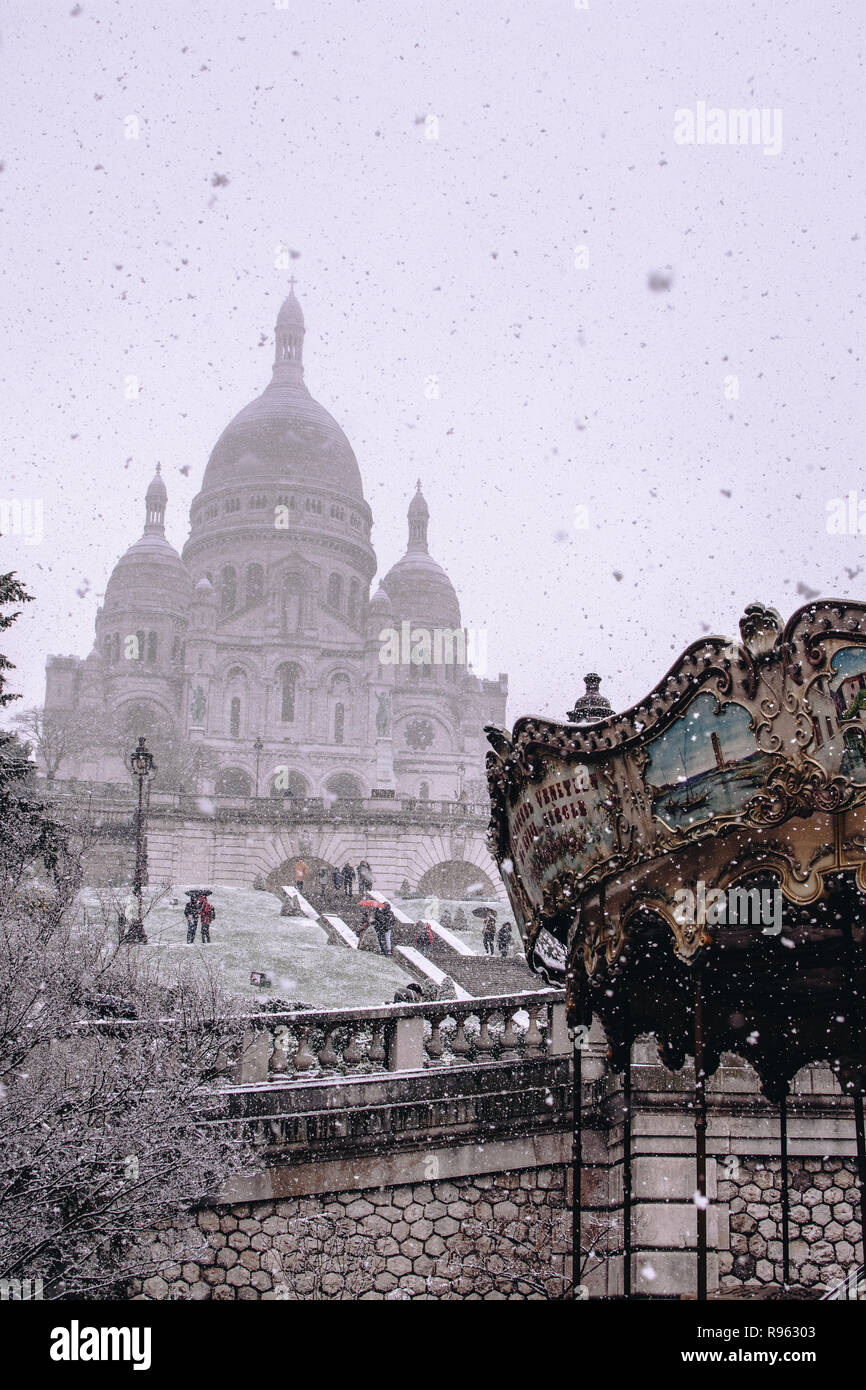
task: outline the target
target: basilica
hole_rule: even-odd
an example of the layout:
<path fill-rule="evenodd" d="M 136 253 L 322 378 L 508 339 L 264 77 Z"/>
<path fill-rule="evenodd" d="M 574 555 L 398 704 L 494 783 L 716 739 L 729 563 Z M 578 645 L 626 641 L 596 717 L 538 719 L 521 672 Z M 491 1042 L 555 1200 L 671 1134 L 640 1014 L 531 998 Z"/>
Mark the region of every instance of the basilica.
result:
<path fill-rule="evenodd" d="M 168 496 L 160 465 L 145 494 L 144 532 L 116 562 L 96 617 L 95 645 L 87 658 L 52 656 L 47 662 L 46 712 L 66 715 L 89 731 L 59 774 L 105 784 L 129 780 L 124 756 L 143 732 L 155 753 L 163 789 L 222 797 L 278 796 L 346 801 L 377 797 L 413 801 L 484 801 L 484 725 L 506 723 L 507 676 L 488 679 L 467 643 L 455 588 L 428 548 L 429 511 L 419 483 L 409 503 L 407 549 L 372 591 L 378 566 L 372 540 L 373 520 L 355 454 L 340 426 L 310 394 L 304 380 L 304 318 L 293 287 L 276 318 L 274 374 L 264 391 L 233 418 L 215 443 L 190 510 L 189 536 L 180 555 L 166 539 L 164 525 Z"/>

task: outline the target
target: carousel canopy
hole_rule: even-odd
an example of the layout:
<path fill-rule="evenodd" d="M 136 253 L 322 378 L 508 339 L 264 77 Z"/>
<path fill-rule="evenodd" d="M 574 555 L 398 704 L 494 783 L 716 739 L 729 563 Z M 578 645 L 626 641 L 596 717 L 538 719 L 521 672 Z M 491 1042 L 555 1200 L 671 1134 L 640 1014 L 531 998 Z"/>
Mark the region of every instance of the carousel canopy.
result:
<path fill-rule="evenodd" d="M 865 1066 L 862 1026 L 866 908 L 866 604 L 827 600 L 803 607 L 785 625 L 775 610 L 751 604 L 740 622 L 741 642 L 709 637 L 690 646 L 649 696 L 623 714 L 605 712 L 594 684 L 592 711 L 574 709 L 574 724 L 523 717 L 509 733 L 489 727 L 488 775 L 492 800 L 491 840 L 533 968 L 551 978 L 566 976 L 573 1020 L 600 1015 L 616 1058 L 638 1033 L 654 1032 L 667 1064 L 680 1067 L 694 1033 L 695 966 L 703 979 L 705 1071 L 713 1071 L 723 1050 L 736 1052 L 754 1064 L 768 1094 L 782 1094 L 791 1076 L 806 1062 L 829 1059 L 845 1081 Z"/>

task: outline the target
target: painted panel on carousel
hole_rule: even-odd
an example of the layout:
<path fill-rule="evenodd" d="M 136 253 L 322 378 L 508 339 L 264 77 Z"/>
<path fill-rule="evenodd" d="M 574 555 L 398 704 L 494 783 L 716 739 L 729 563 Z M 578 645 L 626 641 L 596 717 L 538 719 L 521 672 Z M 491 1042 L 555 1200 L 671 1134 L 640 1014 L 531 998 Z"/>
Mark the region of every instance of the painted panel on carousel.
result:
<path fill-rule="evenodd" d="M 611 857 L 615 846 L 615 828 L 612 804 L 602 776 L 592 767 L 576 766 L 546 776 L 536 784 L 527 785 L 516 804 L 508 813 L 509 840 L 517 874 L 533 900 L 540 904 L 544 885 L 566 869 L 581 877 L 600 862 Z"/>
<path fill-rule="evenodd" d="M 837 738 L 833 738 L 832 715 L 825 717 L 826 740 L 824 747 L 828 753 L 842 752 L 838 770 L 842 776 L 859 785 L 866 785 L 866 649 L 848 647 L 840 650 L 832 658 L 830 688 L 838 730 Z M 815 730 L 815 753 L 821 763 L 822 733 L 820 715 L 812 719 Z M 841 749 L 837 746 L 841 737 Z"/>
<path fill-rule="evenodd" d="M 645 781 L 651 797 L 653 814 L 670 829 L 677 830 L 698 825 L 716 816 L 735 815 L 743 809 L 778 761 L 777 757 L 757 749 L 750 711 L 740 704 L 730 703 L 720 707 L 719 701 L 708 692 L 697 696 L 684 714 L 648 745 L 649 758 L 645 772 Z"/>

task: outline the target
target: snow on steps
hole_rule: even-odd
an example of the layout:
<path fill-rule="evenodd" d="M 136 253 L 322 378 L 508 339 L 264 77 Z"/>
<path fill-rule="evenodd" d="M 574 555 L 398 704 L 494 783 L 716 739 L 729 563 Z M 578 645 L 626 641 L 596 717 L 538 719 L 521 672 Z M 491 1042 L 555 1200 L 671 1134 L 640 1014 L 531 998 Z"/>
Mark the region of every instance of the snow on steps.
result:
<path fill-rule="evenodd" d="M 415 978 L 426 978 L 437 986 L 441 985 L 447 975 L 420 952 L 409 946 L 396 946 L 393 953 L 394 957 L 400 957 L 410 974 Z M 474 997 L 454 981 L 457 998 L 464 1001 Z"/>
<path fill-rule="evenodd" d="M 336 944 L 340 944 L 353 949 L 358 949 L 358 936 L 337 914 L 323 913 L 319 919 L 320 923 L 327 923 L 333 930 L 328 934 L 331 940 L 336 933 Z"/>

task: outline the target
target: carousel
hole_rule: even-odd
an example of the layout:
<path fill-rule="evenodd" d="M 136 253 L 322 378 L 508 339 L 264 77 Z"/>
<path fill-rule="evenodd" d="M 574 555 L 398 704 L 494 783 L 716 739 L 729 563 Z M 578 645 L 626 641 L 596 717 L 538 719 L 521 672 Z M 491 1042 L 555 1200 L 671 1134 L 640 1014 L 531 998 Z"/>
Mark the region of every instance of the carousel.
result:
<path fill-rule="evenodd" d="M 693 1057 L 698 1298 L 707 1294 L 706 1082 L 729 1052 L 753 1066 L 764 1094 L 777 1108 L 782 1180 L 782 1267 L 785 1286 L 790 1277 L 787 1105 L 792 1078 L 809 1063 L 830 1065 L 846 1098 L 856 1138 L 861 1230 L 866 1224 L 866 1140 L 864 1136 L 866 933 L 866 604 L 828 601 L 804 606 L 784 626 L 778 612 L 754 603 L 740 621 L 741 642 L 709 637 L 690 646 L 647 698 L 621 715 L 613 712 L 592 675 L 566 723 L 523 717 L 509 733 L 489 727 L 488 776 L 492 800 L 491 842 L 532 967 L 551 982 L 565 982 L 571 1028 L 600 1019 L 608 1041 L 611 1066 L 625 1076 L 624 1293 L 631 1295 L 630 1146 L 632 1045 L 639 1035 L 654 1035 L 663 1064 L 675 1071 Z M 580 1231 L 581 1050 L 574 1049 L 575 1233 Z"/>

